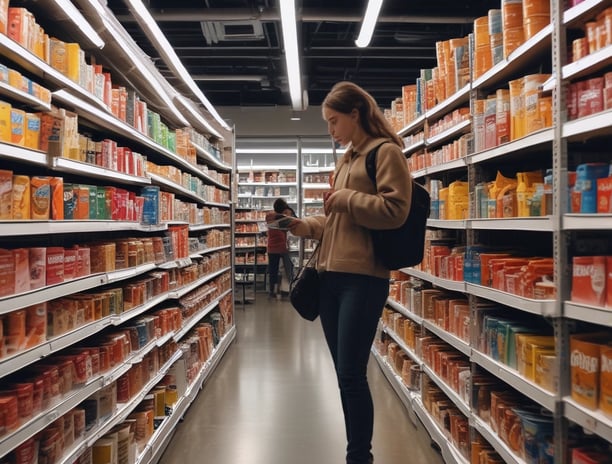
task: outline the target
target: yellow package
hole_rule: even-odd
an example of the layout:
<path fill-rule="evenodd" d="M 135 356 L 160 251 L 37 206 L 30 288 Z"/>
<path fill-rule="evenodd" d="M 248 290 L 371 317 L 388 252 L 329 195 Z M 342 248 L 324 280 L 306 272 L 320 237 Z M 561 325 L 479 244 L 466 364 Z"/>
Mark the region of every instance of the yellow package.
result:
<path fill-rule="evenodd" d="M 600 400 L 599 407 L 608 417 L 612 417 L 612 347 L 605 347 L 601 349 L 601 363 L 600 386 Z"/>
<path fill-rule="evenodd" d="M 12 201 L 12 209 L 13 219 L 18 220 L 27 220 L 31 218 L 30 205 L 30 179 L 28 176 L 20 175 L 13 176 Z"/>
<path fill-rule="evenodd" d="M 10 103 L 2 101 L 0 101 L 0 142 L 11 143 L 11 110 L 12 108 Z"/>
<path fill-rule="evenodd" d="M 23 146 L 25 141 L 25 111 L 13 108 L 11 110 L 11 143 L 16 145 Z"/>
<path fill-rule="evenodd" d="M 41 122 L 38 114 L 26 113 L 25 118 L 25 129 L 24 146 L 36 150 L 40 150 L 40 126 Z"/>

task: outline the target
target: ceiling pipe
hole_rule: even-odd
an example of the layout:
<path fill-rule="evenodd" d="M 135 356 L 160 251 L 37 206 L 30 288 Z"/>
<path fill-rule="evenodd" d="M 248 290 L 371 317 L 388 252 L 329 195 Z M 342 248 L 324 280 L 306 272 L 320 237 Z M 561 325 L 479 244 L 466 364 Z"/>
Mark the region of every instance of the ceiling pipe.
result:
<path fill-rule="evenodd" d="M 256 13 L 251 9 L 195 8 L 191 9 L 175 9 L 170 10 L 157 9 L 149 10 L 156 22 L 185 22 L 208 21 L 235 21 L 254 20 L 275 22 L 280 21 L 280 13 L 273 10 L 266 10 L 260 13 Z M 378 23 L 457 24 L 472 24 L 476 17 L 460 16 L 426 16 L 410 15 L 384 16 L 378 18 Z M 326 10 L 302 9 L 297 18 L 303 22 L 361 22 L 363 18 L 361 14 L 338 10 Z M 132 22 L 136 20 L 130 15 L 117 15 L 117 19 L 121 22 Z"/>

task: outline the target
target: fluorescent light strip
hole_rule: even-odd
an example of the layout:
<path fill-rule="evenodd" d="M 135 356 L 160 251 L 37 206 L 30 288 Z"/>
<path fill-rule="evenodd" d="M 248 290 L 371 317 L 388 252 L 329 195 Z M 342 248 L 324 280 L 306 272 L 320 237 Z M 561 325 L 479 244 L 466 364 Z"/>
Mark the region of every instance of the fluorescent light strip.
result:
<path fill-rule="evenodd" d="M 198 98 L 219 124 L 227 130 L 232 130 L 218 113 L 194 81 L 191 76 L 182 63 L 164 34 L 141 0 L 127 0 L 132 9 L 132 12 L 139 17 L 141 21 L 141 25 L 144 24 L 150 31 L 157 50 L 166 62 Z"/>
<path fill-rule="evenodd" d="M 368 46 L 371 40 L 378 18 L 382 6 L 383 0 L 369 0 L 364 17 L 359 35 L 355 43 L 358 47 L 363 48 Z"/>
<path fill-rule="evenodd" d="M 103 40 L 96 32 L 93 28 L 87 21 L 81 13 L 73 4 L 70 0 L 53 0 L 65 13 L 82 32 L 89 41 L 96 47 L 101 49 L 105 46 L 105 42 Z"/>
<path fill-rule="evenodd" d="M 297 30 L 295 4 L 295 0 L 280 0 L 281 23 L 287 70 L 290 95 L 293 109 L 297 111 L 303 110 L 300 64 L 297 37 Z"/>
<path fill-rule="evenodd" d="M 177 92 L 176 97 L 184 108 L 202 125 L 214 136 L 220 139 L 224 139 L 208 122 L 203 116 L 200 112 L 195 109 L 190 101 L 182 95 Z"/>
<path fill-rule="evenodd" d="M 153 73 L 149 68 L 150 63 L 145 62 L 144 54 L 133 41 L 124 29 L 119 26 L 116 18 L 112 17 L 112 13 L 97 0 L 86 0 L 89 5 L 94 8 L 96 12 L 104 24 L 105 28 L 132 62 L 134 66 L 152 86 L 158 95 L 164 102 L 180 123 L 186 127 L 190 124 L 179 111 L 173 103 L 169 95 L 161 89 L 161 84 L 159 78 L 156 78 Z M 128 36 L 124 39 L 123 34 Z M 137 50 L 142 55 L 138 55 Z"/>

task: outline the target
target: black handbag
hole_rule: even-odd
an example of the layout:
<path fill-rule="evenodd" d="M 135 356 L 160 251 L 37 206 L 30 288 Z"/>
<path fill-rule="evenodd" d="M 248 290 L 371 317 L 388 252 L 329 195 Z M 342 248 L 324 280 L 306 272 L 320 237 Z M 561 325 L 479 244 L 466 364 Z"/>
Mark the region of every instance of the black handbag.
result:
<path fill-rule="evenodd" d="M 302 267 L 290 285 L 289 298 L 292 305 L 301 317 L 309 321 L 314 321 L 319 315 L 319 279 L 318 272 L 316 268 L 316 257 L 318 253 L 319 245 L 318 244 L 305 266 Z"/>

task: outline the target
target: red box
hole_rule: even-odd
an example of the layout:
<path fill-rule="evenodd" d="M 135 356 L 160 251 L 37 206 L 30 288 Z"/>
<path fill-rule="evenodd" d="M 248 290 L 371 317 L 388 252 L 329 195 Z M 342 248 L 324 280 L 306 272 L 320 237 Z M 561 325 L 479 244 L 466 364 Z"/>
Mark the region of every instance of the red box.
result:
<path fill-rule="evenodd" d="M 597 213 L 612 213 L 612 177 L 603 178 L 597 179 Z"/>
<path fill-rule="evenodd" d="M 574 302 L 598 306 L 604 306 L 606 299 L 605 287 L 606 285 L 606 257 L 602 256 L 582 256 L 573 258 L 571 300 Z"/>
<path fill-rule="evenodd" d="M 0 250 L 0 296 L 12 295 L 15 291 L 15 259 L 11 250 Z"/>
<path fill-rule="evenodd" d="M 46 285 L 53 285 L 61 283 L 64 281 L 64 248 L 60 247 L 48 247 L 46 251 L 46 260 L 47 264 L 46 269 Z"/>

